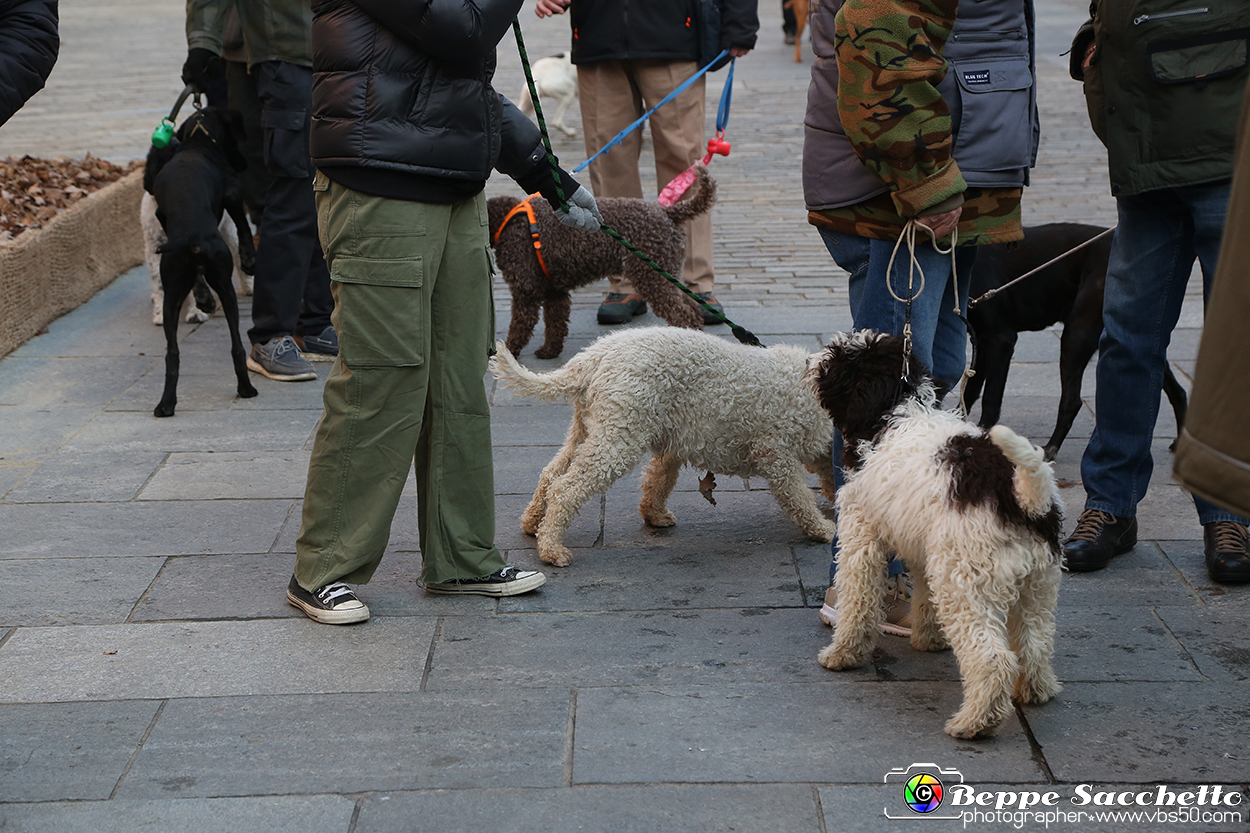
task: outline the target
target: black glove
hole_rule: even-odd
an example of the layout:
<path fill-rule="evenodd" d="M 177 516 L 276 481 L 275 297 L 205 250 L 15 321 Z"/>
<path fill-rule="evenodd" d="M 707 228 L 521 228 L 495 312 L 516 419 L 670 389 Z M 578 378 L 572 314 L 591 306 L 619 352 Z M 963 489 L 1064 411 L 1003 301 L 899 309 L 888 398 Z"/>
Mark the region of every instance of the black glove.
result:
<path fill-rule="evenodd" d="M 210 81 L 222 75 L 222 60 L 217 54 L 206 48 L 196 47 L 189 49 L 187 58 L 182 69 L 181 78 L 184 84 L 192 85 L 198 92 L 207 93 Z"/>

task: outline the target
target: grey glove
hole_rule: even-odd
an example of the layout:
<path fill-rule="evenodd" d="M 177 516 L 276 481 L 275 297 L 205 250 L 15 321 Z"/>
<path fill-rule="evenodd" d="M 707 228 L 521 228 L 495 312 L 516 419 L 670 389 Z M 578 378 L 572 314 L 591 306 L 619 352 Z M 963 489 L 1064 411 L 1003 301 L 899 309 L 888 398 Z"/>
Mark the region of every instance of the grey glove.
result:
<path fill-rule="evenodd" d="M 567 226 L 589 231 L 598 230 L 603 222 L 603 218 L 597 206 L 593 195 L 580 185 L 568 200 L 568 211 L 557 209 L 555 213 L 558 219 Z"/>

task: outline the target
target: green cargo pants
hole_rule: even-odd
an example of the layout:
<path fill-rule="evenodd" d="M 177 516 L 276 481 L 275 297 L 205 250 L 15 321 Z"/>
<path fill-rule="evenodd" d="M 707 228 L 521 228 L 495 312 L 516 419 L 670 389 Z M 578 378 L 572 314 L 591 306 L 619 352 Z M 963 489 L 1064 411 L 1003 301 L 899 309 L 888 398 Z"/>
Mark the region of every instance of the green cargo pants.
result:
<path fill-rule="evenodd" d="M 420 203 L 369 196 L 337 185 L 318 172 L 315 178 L 319 233 L 331 275 L 340 348 L 324 389 L 324 412 L 314 439 L 297 548 L 296 580 L 309 591 L 337 580 L 359 585 L 370 580 L 381 559 L 409 469 L 415 463 L 423 581 L 434 582 L 488 575 L 506 563 L 494 543 L 494 492 L 489 409 L 483 380 L 495 331 L 485 195 L 451 205 Z"/>

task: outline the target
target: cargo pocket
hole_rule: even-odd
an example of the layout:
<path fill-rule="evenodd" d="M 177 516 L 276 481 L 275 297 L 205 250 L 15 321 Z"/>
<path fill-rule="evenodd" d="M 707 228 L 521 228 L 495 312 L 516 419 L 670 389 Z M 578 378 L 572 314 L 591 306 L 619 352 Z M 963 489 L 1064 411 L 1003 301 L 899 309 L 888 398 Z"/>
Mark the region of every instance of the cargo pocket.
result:
<path fill-rule="evenodd" d="M 1235 141 L 1236 113 L 1241 100 L 1244 78 L 1240 77 L 1247 65 L 1247 40 L 1250 30 L 1239 28 L 1206 33 L 1147 44 L 1150 76 L 1157 85 L 1151 89 L 1149 98 L 1154 156 L 1159 159 L 1190 156 L 1197 150 L 1208 148 L 1215 151 L 1231 149 Z M 1201 125 L 1203 144 L 1197 144 L 1193 133 L 1183 128 L 1188 125 Z"/>
<path fill-rule="evenodd" d="M 277 177 L 306 178 L 311 174 L 311 164 L 309 150 L 309 132 L 306 126 L 307 110 L 289 110 L 262 109 L 261 120 L 263 131 L 263 158 L 269 173 Z"/>
<path fill-rule="evenodd" d="M 335 318 L 340 344 L 340 355 L 348 367 L 395 367 L 418 366 L 424 363 L 423 346 L 426 338 L 421 328 L 425 319 L 422 258 L 380 259 L 337 256 L 331 264 L 331 279 L 340 283 Z"/>
<path fill-rule="evenodd" d="M 951 63 L 951 72 L 956 76 L 960 99 L 956 124 L 958 133 L 953 149 L 960 168 L 972 171 L 1000 171 L 1026 168 L 1031 164 L 1033 151 L 1032 102 L 1031 90 L 1033 82 L 1027 56 L 959 60 Z"/>

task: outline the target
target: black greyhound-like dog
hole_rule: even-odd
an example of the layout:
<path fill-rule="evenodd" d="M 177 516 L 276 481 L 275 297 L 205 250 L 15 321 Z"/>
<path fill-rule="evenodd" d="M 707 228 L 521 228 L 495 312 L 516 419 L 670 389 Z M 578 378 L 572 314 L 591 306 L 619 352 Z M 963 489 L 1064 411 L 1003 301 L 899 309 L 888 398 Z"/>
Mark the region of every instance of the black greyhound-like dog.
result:
<path fill-rule="evenodd" d="M 160 418 L 174 415 L 180 363 L 177 330 L 182 303 L 201 278 L 218 295 L 230 331 L 231 351 L 240 397 L 249 398 L 258 395 L 248 376 L 245 351 L 240 335 L 238 302 L 232 282 L 233 258 L 218 229 L 224 209 L 238 227 L 240 268 L 251 275 L 255 264 L 255 251 L 240 193 L 238 174 L 247 164 L 236 144 L 243 136 L 243 121 L 236 111 L 208 106 L 187 118 L 179 128 L 174 141 L 164 148 L 153 147 L 148 154 L 143 187 L 157 199 L 157 218 L 166 232 L 167 242 L 161 245 L 160 279 L 164 294 L 164 330 L 167 344 L 164 392 L 153 413 Z"/>
<path fill-rule="evenodd" d="M 969 381 L 965 396 L 969 409 L 985 387 L 979 425 L 987 429 L 999 421 L 1006 380 L 1019 331 L 1039 331 L 1060 321 L 1064 322 L 1060 345 L 1061 392 L 1056 427 L 1043 449 L 1046 461 L 1053 461 L 1080 408 L 1083 372 L 1097 348 L 1102 329 L 1103 294 L 1112 235 L 1107 235 L 1000 293 L 971 306 L 967 315 L 977 340 L 975 374 Z M 971 299 L 1003 285 L 1101 233 L 1106 228 L 1072 223 L 1057 223 L 1024 228 L 1024 240 L 1017 244 L 988 244 L 978 252 L 971 283 Z M 1183 425 L 1187 408 L 1187 395 L 1169 367 L 1165 365 L 1164 390 L 1174 410 L 1178 428 Z"/>

